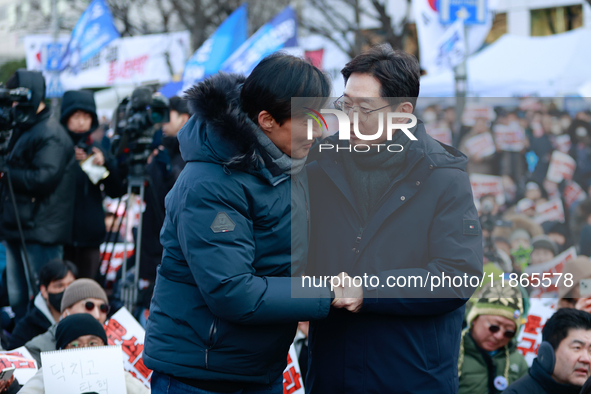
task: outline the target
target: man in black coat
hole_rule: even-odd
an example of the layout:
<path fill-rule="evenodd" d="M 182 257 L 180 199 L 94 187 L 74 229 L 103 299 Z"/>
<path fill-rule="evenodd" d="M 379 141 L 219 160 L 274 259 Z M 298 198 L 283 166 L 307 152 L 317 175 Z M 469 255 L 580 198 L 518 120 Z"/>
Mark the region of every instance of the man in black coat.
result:
<path fill-rule="evenodd" d="M 64 247 L 64 258 L 74 263 L 78 268 L 80 277 L 94 279 L 100 266 L 100 246 L 106 238 L 105 215 L 103 207 L 103 192 L 111 198 L 116 198 L 125 194 L 126 188 L 120 176 L 116 160 L 104 148 L 100 141 L 93 141 L 91 134 L 99 126 L 94 98 L 92 91 L 66 91 L 62 100 L 60 122 L 66 129 L 74 145 L 75 157 L 79 164 L 88 159 L 95 165 L 102 166 L 108 171 L 108 175 L 96 182 L 92 181 L 80 165 L 75 166 L 75 194 L 74 215 L 72 241 Z"/>
<path fill-rule="evenodd" d="M 352 60 L 342 71 L 345 81 L 345 94 L 334 103 L 339 111 L 339 132 L 319 144 L 318 160 L 308 165 L 312 232 L 307 276 L 331 276 L 346 272 L 345 288 L 335 288 L 335 306 L 345 309 L 331 309 L 327 319 L 310 322 L 309 337 L 309 368 L 305 386 L 307 393 L 458 393 L 457 364 L 465 302 L 474 291 L 482 275 L 482 237 L 468 175 L 465 170 L 467 157 L 456 149 L 437 142 L 426 133 L 424 125 L 412 115 L 419 92 L 420 69 L 416 58 L 386 45 L 376 47 Z M 387 123 L 396 125 L 389 136 L 384 127 Z M 440 281 L 443 276 L 454 279 L 453 284 Z M 376 129 L 384 131 L 376 136 Z"/>
<path fill-rule="evenodd" d="M 9 300 L 17 319 L 25 315 L 28 302 L 36 294 L 38 272 L 43 265 L 53 258 L 62 258 L 63 245 L 71 241 L 74 200 L 73 190 L 76 164 L 73 145 L 63 127 L 56 121 L 50 117 L 50 109 L 45 106 L 45 80 L 41 73 L 32 71 L 18 70 L 7 82 L 6 87 L 11 88 L 23 87 L 30 89 L 32 94 L 29 103 L 20 103 L 15 107 L 17 111 L 31 111 L 31 117 L 17 125 L 13 132 L 8 148 L 9 152 L 6 163 L 5 174 L 1 182 L 1 216 L 0 233 L 6 242 L 7 256 L 7 277 Z M 29 264 L 25 263 L 20 234 L 17 224 L 17 215 L 20 220 Z M 9 182 L 13 188 L 16 205 L 15 211 L 10 191 Z"/>
<path fill-rule="evenodd" d="M 510 394 L 578 394 L 586 381 L 591 375 L 591 314 L 584 311 L 568 308 L 564 308 L 557 311 L 545 324 L 542 333 L 543 342 L 528 374 L 511 384 L 503 393 Z"/>

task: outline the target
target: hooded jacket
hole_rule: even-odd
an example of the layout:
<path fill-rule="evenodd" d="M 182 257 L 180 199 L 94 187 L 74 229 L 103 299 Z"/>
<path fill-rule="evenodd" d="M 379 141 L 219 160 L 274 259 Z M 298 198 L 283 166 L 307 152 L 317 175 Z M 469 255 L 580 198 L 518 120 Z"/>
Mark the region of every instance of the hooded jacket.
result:
<path fill-rule="evenodd" d="M 46 108 L 34 116 L 29 123 L 17 126 L 10 141 L 7 165 L 14 190 L 18 212 L 14 210 L 7 183 L 7 176 L 2 180 L 1 189 L 2 204 L 0 204 L 2 234 L 5 240 L 20 240 L 16 216 L 18 214 L 23 230 L 25 241 L 51 245 L 68 243 L 71 239 L 74 199 L 74 178 L 75 164 L 73 144 L 62 126 L 50 116 L 50 110 Z M 41 74 L 36 72 L 17 70 L 18 86 L 30 88 L 33 93 L 33 104 L 38 106 L 42 97 L 37 92 L 45 90 L 45 83 Z"/>
<path fill-rule="evenodd" d="M 428 136 L 421 121 L 414 134 L 417 139 L 409 144 L 405 167 L 390 185 L 363 226 L 352 190 L 345 176 L 342 161 L 347 152 L 328 150 L 308 166 L 312 230 L 307 275 L 315 276 L 334 275 L 344 271 L 351 277 L 367 275 L 362 308 L 358 314 L 339 309 L 331 310 L 327 319 L 310 323 L 309 340 L 309 367 L 305 386 L 308 393 L 458 393 L 458 375 L 457 364 L 465 303 L 476 288 L 448 286 L 430 289 L 431 277 L 453 276 L 482 277 L 482 239 L 468 175 L 465 171 L 467 157 L 456 149 L 439 143 Z M 333 135 L 326 143 L 336 146 L 338 135 Z M 386 285 L 393 276 L 400 285 L 392 287 Z"/>
<path fill-rule="evenodd" d="M 510 385 L 503 393 L 506 394 L 553 394 L 557 393 L 564 394 L 578 394 L 581 390 L 580 386 L 567 385 L 556 382 L 549 373 L 544 370 L 536 357 L 533 362 L 528 374 L 522 377 Z"/>
<path fill-rule="evenodd" d="M 105 239 L 106 233 L 103 204 L 103 191 L 101 191 L 101 183 L 104 188 L 104 193 L 110 197 L 115 198 L 125 195 L 126 189 L 120 176 L 116 161 L 109 153 L 105 151 L 101 144 L 92 141 L 90 135 L 98 126 L 95 101 L 91 91 L 66 91 L 62 101 L 60 122 L 66 129 L 74 145 L 86 150 L 89 155 L 93 147 L 100 149 L 103 153 L 105 160 L 105 166 L 109 172 L 109 176 L 95 185 L 90 180 L 79 164 L 75 166 L 75 197 L 72 240 L 69 244 L 78 247 L 99 247 Z M 70 116 L 78 110 L 82 110 L 90 114 L 93 120 L 90 130 L 86 133 L 78 134 L 68 130 L 67 123 Z"/>
<path fill-rule="evenodd" d="M 221 382 L 268 383 L 275 381 L 285 369 L 288 350 L 296 332 L 297 322 L 326 317 L 331 302 L 328 289 L 314 289 L 317 293 L 310 298 L 292 298 L 290 268 L 292 256 L 299 258 L 307 249 L 297 251 L 292 255 L 291 238 L 307 240 L 307 228 L 296 228 L 296 234 L 292 234 L 292 216 L 306 220 L 305 204 L 300 204 L 307 195 L 307 189 L 292 185 L 290 177 L 279 170 L 258 146 L 255 132 L 257 127 L 239 107 L 239 89 L 245 77 L 221 74 L 202 82 L 188 93 L 189 102 L 195 113 L 178 134 L 182 157 L 186 165 L 166 199 L 166 215 L 161 233 L 161 242 L 164 249 L 162 262 L 159 266 L 146 330 L 144 362 L 147 367 L 176 378 Z"/>

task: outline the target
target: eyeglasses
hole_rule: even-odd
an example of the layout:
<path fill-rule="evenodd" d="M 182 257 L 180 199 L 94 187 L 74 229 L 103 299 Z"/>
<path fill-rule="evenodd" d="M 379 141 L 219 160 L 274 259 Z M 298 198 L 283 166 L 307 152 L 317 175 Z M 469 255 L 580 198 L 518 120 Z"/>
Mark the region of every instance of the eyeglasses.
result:
<path fill-rule="evenodd" d="M 85 306 L 86 310 L 90 312 L 94 310 L 95 307 L 98 307 L 100 311 L 106 314 L 108 314 L 110 310 L 110 306 L 107 304 L 95 305 L 95 303 L 91 301 L 87 301 L 85 304 Z"/>
<path fill-rule="evenodd" d="M 391 106 L 392 105 L 388 105 L 375 109 L 370 109 L 359 106 L 353 106 L 343 100 L 343 95 L 333 102 L 335 108 L 346 113 L 348 115 L 353 108 L 358 108 L 359 120 L 363 122 L 367 121 L 368 118 L 371 113 Z"/>
<path fill-rule="evenodd" d="M 494 334 L 500 331 L 501 330 L 500 326 L 491 324 L 489 326 L 489 331 Z M 516 332 L 515 331 L 505 330 L 503 334 L 504 336 L 505 337 L 510 339 L 514 337 L 516 334 Z"/>
<path fill-rule="evenodd" d="M 71 348 L 87 347 L 91 347 L 104 346 L 104 344 L 102 341 L 92 340 L 87 343 L 81 343 L 80 341 L 76 340 L 67 345 Z"/>

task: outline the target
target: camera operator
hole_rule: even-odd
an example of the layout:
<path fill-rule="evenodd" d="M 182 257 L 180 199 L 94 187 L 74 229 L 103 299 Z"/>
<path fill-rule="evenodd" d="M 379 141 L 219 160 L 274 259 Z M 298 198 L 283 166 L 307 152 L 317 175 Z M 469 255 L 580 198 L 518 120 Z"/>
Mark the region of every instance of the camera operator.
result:
<path fill-rule="evenodd" d="M 72 142 L 63 128 L 58 122 L 50 118 L 50 109 L 44 104 L 45 92 L 45 80 L 40 72 L 19 70 L 7 81 L 6 86 L 11 89 L 22 87 L 31 90 L 31 99 L 25 103 L 19 102 L 13 108 L 20 111 L 30 111 L 30 116 L 17 123 L 9 143 L 5 171 L 1 184 L 1 234 L 6 243 L 7 255 L 7 277 L 9 301 L 17 320 L 25 315 L 28 302 L 35 292 L 38 272 L 43 265 L 53 258 L 63 259 L 63 244 L 70 242 L 71 238 L 74 202 L 74 195 L 73 191 L 75 166 L 74 149 Z M 10 185 L 14 192 L 15 210 Z M 19 230 L 18 219 L 22 228 L 22 235 Z M 23 248 L 23 240 L 26 247 L 26 254 Z"/>
<path fill-rule="evenodd" d="M 62 99 L 60 123 L 66 128 L 74 144 L 75 158 L 80 163 L 91 157 L 92 163 L 97 166 L 104 166 L 108 172 L 108 176 L 94 184 L 80 165 L 76 166 L 75 196 L 72 242 L 64 246 L 64 258 L 72 262 L 78 267 L 79 277 L 94 279 L 100 265 L 100 246 L 106 236 L 106 229 L 104 220 L 103 197 L 102 186 L 106 195 L 112 198 L 116 198 L 125 194 L 126 189 L 120 177 L 116 161 L 109 153 L 105 151 L 100 142 L 93 141 L 91 135 L 99 125 L 93 93 L 89 91 L 66 91 Z"/>
<path fill-rule="evenodd" d="M 190 117 L 187 101 L 176 96 L 170 99 L 170 121 L 162 125 L 162 134 L 159 148 L 154 151 L 147 166 L 148 184 L 145 195 L 146 209 L 144 215 L 142 232 L 143 236 L 141 246 L 140 278 L 154 282 L 156 277 L 156 268 L 161 262 L 163 249 L 160 240 L 160 230 L 163 224 L 165 214 L 164 201 L 165 197 L 172 187 L 185 165 L 180 153 L 179 144 L 177 134 Z M 155 140 L 157 141 L 160 133 L 156 133 Z"/>

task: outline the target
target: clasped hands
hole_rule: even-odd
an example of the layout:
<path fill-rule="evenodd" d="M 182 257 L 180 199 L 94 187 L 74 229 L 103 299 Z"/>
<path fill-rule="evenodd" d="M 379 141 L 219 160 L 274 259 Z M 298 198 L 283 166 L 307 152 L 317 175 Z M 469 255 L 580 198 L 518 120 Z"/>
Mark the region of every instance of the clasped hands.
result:
<path fill-rule="evenodd" d="M 354 285 L 351 277 L 349 277 L 347 273 L 343 272 L 338 275 L 339 279 L 340 277 L 339 286 L 333 286 L 335 297 L 330 306 L 337 308 L 343 308 L 351 312 L 356 313 L 360 310 L 363 304 L 363 286 L 358 287 Z"/>

